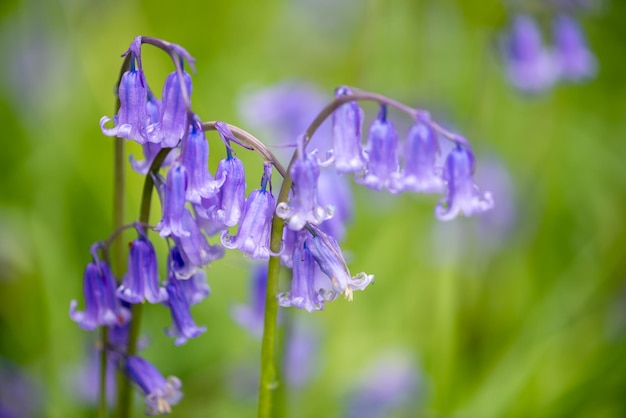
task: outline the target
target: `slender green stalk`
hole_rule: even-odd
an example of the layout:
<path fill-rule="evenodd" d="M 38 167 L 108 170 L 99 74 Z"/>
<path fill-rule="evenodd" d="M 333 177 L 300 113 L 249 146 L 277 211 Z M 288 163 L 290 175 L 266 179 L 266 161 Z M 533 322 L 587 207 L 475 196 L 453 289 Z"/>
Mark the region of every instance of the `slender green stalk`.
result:
<path fill-rule="evenodd" d="M 140 209 L 139 222 L 146 225 L 149 221 L 152 193 L 154 182 L 153 176 L 158 172 L 163 162 L 171 148 L 165 148 L 160 150 L 151 165 L 150 169 L 145 178 Z M 127 351 L 127 355 L 132 355 L 136 354 L 143 308 L 143 304 L 135 304 L 131 306 L 132 317 L 131 318 Z M 120 382 L 120 388 L 118 392 L 118 414 L 120 418 L 127 418 L 131 416 L 132 408 L 132 389 L 129 379 L 125 378 Z"/>

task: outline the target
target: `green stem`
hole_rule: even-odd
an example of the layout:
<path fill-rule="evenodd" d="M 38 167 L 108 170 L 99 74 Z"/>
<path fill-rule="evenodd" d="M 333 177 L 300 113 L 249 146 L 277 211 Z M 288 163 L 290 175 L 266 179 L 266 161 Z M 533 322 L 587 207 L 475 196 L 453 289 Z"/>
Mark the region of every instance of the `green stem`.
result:
<path fill-rule="evenodd" d="M 146 225 L 149 221 L 152 192 L 154 185 L 153 175 L 157 173 L 171 148 L 165 148 L 160 150 L 156 157 L 155 157 L 145 178 L 140 209 L 139 222 Z M 135 355 L 137 351 L 137 342 L 139 337 L 141 320 L 143 308 L 143 304 L 135 304 L 130 307 L 132 313 L 129 332 L 129 337 L 127 351 L 127 355 Z M 119 387 L 118 410 L 120 418 L 127 418 L 131 416 L 132 408 L 132 390 L 130 380 L 124 377 L 119 383 Z"/>

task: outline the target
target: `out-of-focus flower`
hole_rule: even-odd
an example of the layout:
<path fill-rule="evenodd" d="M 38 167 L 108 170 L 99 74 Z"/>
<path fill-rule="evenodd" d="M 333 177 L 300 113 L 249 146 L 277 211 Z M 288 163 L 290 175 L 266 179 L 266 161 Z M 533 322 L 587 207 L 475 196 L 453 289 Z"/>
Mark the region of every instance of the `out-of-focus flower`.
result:
<path fill-rule="evenodd" d="M 27 374 L 25 370 L 13 362 L 0 358 L 0 417 L 5 418 L 26 418 L 42 416 L 43 412 L 42 407 L 43 395 L 42 388 L 39 382 Z"/>
<path fill-rule="evenodd" d="M 597 62 L 595 57 L 588 47 L 584 34 L 578 23 L 572 16 L 560 15 L 555 18 L 553 23 L 554 43 L 554 55 L 558 71 L 559 77 L 563 80 L 576 82 L 593 77 L 597 71 Z"/>
<path fill-rule="evenodd" d="M 145 396 L 146 410 L 146 415 L 163 415 L 171 412 L 171 406 L 177 404 L 182 397 L 182 393 L 179 388 L 183 385 L 177 377 L 171 376 L 166 379 L 149 361 L 137 356 L 127 356 L 125 363 L 125 370 L 128 376 L 140 389 Z"/>
<path fill-rule="evenodd" d="M 166 334 L 171 337 L 175 338 L 175 345 L 181 345 L 187 342 L 188 339 L 197 337 L 202 333 L 206 331 L 206 327 L 198 327 L 192 317 L 190 311 L 190 305 L 188 295 L 185 291 L 180 279 L 176 278 L 172 270 L 168 268 L 168 278 L 166 287 L 168 295 L 168 300 L 164 303 L 169 306 L 172 318 L 172 326 L 166 330 Z"/>
<path fill-rule="evenodd" d="M 232 308 L 231 313 L 235 321 L 241 326 L 245 328 L 255 336 L 261 338 L 263 331 L 265 307 L 265 303 L 268 274 L 268 269 L 267 264 L 258 264 L 253 269 L 251 277 L 250 296 L 248 305 L 237 305 Z"/>
<path fill-rule="evenodd" d="M 532 93 L 539 92 L 552 86 L 557 79 L 558 69 L 550 52 L 544 46 L 540 30 L 533 18 L 527 15 L 521 14 L 514 17 L 509 33 L 505 36 L 504 45 L 505 64 L 508 77 L 513 86 L 522 91 Z"/>
<path fill-rule="evenodd" d="M 401 188 L 399 173 L 399 165 L 397 151 L 397 133 L 392 123 L 387 117 L 387 105 L 381 105 L 378 117 L 374 121 L 370 127 L 366 151 L 367 159 L 367 165 L 364 175 L 355 177 L 356 181 L 366 186 L 375 190 L 387 189 L 393 193 L 398 193 Z"/>
<path fill-rule="evenodd" d="M 419 114 L 415 123 L 411 128 L 406 139 L 404 152 L 405 162 L 401 177 L 403 190 L 410 191 L 428 193 L 439 193 L 443 191 L 443 181 L 436 167 L 437 156 L 440 152 L 439 145 L 436 133 L 430 124 L 430 117 L 426 114 Z"/>
<path fill-rule="evenodd" d="M 343 173 L 359 173 L 365 169 L 366 162 L 363 153 L 361 143 L 361 133 L 363 118 L 363 112 L 356 101 L 345 104 L 339 107 L 333 114 L 333 157 L 335 166 L 338 172 Z M 352 94 L 348 87 L 339 87 L 335 93 L 336 98 Z"/>

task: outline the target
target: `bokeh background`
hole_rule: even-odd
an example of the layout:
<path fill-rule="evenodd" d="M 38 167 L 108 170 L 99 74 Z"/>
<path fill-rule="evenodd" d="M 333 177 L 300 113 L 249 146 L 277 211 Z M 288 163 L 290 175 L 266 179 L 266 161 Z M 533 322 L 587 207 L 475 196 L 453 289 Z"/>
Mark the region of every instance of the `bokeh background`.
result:
<path fill-rule="evenodd" d="M 121 63 L 120 55 L 137 34 L 156 36 L 184 45 L 197 60 L 192 107 L 204 120 L 223 120 L 260 133 L 242 120 L 241 103 L 247 93 L 288 80 L 301 80 L 317 87 L 330 100 L 335 85 L 346 84 L 385 94 L 411 105 L 430 109 L 435 119 L 470 139 L 478 159 L 477 184 L 493 192 L 497 207 L 490 214 L 441 224 L 432 213 L 438 197 L 421 195 L 391 196 L 355 188 L 355 216 L 344 245 L 352 270 L 376 274 L 376 285 L 356 294 L 353 303 L 338 299 L 320 313 L 293 312 L 292 324 L 310 339 L 310 351 L 294 364 L 308 378 L 288 389 L 287 417 L 366 416 L 351 411 L 359 393 L 372 400 L 378 382 L 399 396 L 398 405 L 388 416 L 481 418 L 498 417 L 626 417 L 626 164 L 625 1 L 604 1 L 580 18 L 599 63 L 598 77 L 583 84 L 560 84 L 538 96 L 520 94 L 507 83 L 497 45 L 512 12 L 499 1 L 376 0 L 188 1 L 1 0 L 0 17 L 0 402 L 26 417 L 94 416 L 95 410 L 88 393 L 96 384 L 79 380 L 97 336 L 81 330 L 68 317 L 70 299 L 82 300 L 82 276 L 92 242 L 108 237 L 112 221 L 112 140 L 101 134 L 97 120 L 114 112 L 113 88 Z M 260 341 L 235 323 L 230 311 L 249 298 L 249 262 L 232 253 L 207 269 L 213 296 L 192 309 L 197 322 L 209 331 L 179 348 L 161 330 L 171 322 L 166 308 L 148 305 L 143 328 L 150 344 L 142 353 L 165 374 L 181 377 L 185 396 L 171 416 L 208 417 L 255 416 Z M 145 46 L 145 65 L 151 85 L 158 86 L 172 67 L 164 55 Z M 141 176 L 127 171 L 126 219 L 132 222 L 138 212 Z M 250 166 L 248 187 L 256 186 L 262 169 L 259 159 L 239 152 Z M 212 170 L 224 152 L 216 145 L 212 150 Z M 406 129 L 410 121 L 397 114 L 399 129 Z M 144 408 L 139 398 L 134 402 L 139 416 Z"/>

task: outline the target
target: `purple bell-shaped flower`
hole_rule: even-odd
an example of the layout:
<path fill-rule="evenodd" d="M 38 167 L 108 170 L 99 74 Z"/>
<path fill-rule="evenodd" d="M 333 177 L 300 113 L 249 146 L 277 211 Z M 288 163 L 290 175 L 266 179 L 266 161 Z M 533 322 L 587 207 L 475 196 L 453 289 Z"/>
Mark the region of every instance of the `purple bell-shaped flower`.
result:
<path fill-rule="evenodd" d="M 181 383 L 177 377 L 171 376 L 166 379 L 149 361 L 137 356 L 127 356 L 125 360 L 124 367 L 125 371 L 128 376 L 140 389 L 144 395 L 145 399 L 147 415 L 163 415 L 171 412 L 171 406 L 177 404 L 183 396 L 180 391 Z"/>
<path fill-rule="evenodd" d="M 560 78 L 569 81 L 580 81 L 595 76 L 597 69 L 597 62 L 595 57 L 588 47 L 584 34 L 577 21 L 571 16 L 562 15 L 556 17 L 553 24 L 554 42 L 554 53 L 558 68 Z"/>
<path fill-rule="evenodd" d="M 275 199 L 271 192 L 271 172 L 272 168 L 271 164 L 266 163 L 264 167 L 264 172 L 261 183 L 261 189 L 252 191 L 246 201 L 242 216 L 240 220 L 238 231 L 234 237 L 229 235 L 227 230 L 223 231 L 221 237 L 222 246 L 231 249 L 238 249 L 249 256 L 254 259 L 266 259 L 270 257 L 269 239 L 272 219 L 275 207 Z"/>
<path fill-rule="evenodd" d="M 208 170 L 209 146 L 204 133 L 198 121 L 194 121 L 190 130 L 189 134 L 183 147 L 182 158 L 182 163 L 186 169 L 188 179 L 186 191 L 186 200 L 197 204 L 201 203 L 201 198 L 207 198 L 217 193 L 224 182 L 226 178 L 222 177 L 218 180 L 214 180 Z"/>
<path fill-rule="evenodd" d="M 431 126 L 429 116 L 420 114 L 417 118 L 416 122 L 409 131 L 405 145 L 405 165 L 402 174 L 403 191 L 410 191 L 428 193 L 439 193 L 443 191 L 444 184 L 440 173 L 435 166 L 439 149 L 437 134 Z"/>
<path fill-rule="evenodd" d="M 137 230 L 140 236 L 131 243 L 128 260 L 128 271 L 124 276 L 122 284 L 117 291 L 117 294 L 120 299 L 133 304 L 142 303 L 146 300 L 151 303 L 158 303 L 167 299 L 167 294 L 164 288 L 159 287 L 159 281 L 157 261 L 155 250 L 142 227 L 138 226 Z"/>
<path fill-rule="evenodd" d="M 183 223 L 183 215 L 185 211 L 185 200 L 187 185 L 187 172 L 184 166 L 179 163 L 175 163 L 168 172 L 165 186 L 161 187 L 163 206 L 163 215 L 161 220 L 154 230 L 159 231 L 161 237 L 166 237 L 171 235 L 180 237 L 189 236 L 189 231 L 184 228 Z"/>
<path fill-rule="evenodd" d="M 190 311 L 190 305 L 188 296 L 180 280 L 176 278 L 171 268 L 172 267 L 168 267 L 168 278 L 166 287 L 168 295 L 168 299 L 165 303 L 169 306 L 172 318 L 172 323 L 171 327 L 165 330 L 166 334 L 171 337 L 175 338 L 175 345 L 183 345 L 188 339 L 197 337 L 202 333 L 206 331 L 206 327 L 198 327 L 192 317 Z"/>
<path fill-rule="evenodd" d="M 159 121 L 155 124 L 150 125 L 147 129 L 147 135 L 150 142 L 162 144 L 160 146 L 171 148 L 176 146 L 186 133 L 190 124 L 188 103 L 189 97 L 185 97 L 183 89 L 184 84 L 187 95 L 191 95 L 192 84 L 190 75 L 183 70 L 183 84 L 177 72 L 172 72 L 166 79 L 163 90 Z"/>
<path fill-rule="evenodd" d="M 183 228 L 190 233 L 186 236 L 171 236 L 179 250 L 181 255 L 187 264 L 198 267 L 206 265 L 212 261 L 223 257 L 224 253 L 224 248 L 218 245 L 210 246 L 206 238 L 201 232 L 195 220 L 187 208 L 185 207 L 181 221 Z"/>
<path fill-rule="evenodd" d="M 232 151 L 227 146 L 227 158 L 220 160 L 216 174 L 216 179 L 220 179 L 225 178 L 222 185 L 217 194 L 217 203 L 211 210 L 213 219 L 218 222 L 229 227 L 235 226 L 239 221 L 242 214 L 245 202 L 245 193 L 246 187 L 244 166 L 240 159 L 233 155 Z"/>
<path fill-rule="evenodd" d="M 447 156 L 443 173 L 443 178 L 446 183 L 446 197 L 439 202 L 435 210 L 436 217 L 443 221 L 451 220 L 461 213 L 469 216 L 486 211 L 493 207 L 493 202 L 491 194 L 487 191 L 483 196 L 474 183 L 473 178 L 475 160 L 471 150 L 458 144 Z"/>
<path fill-rule="evenodd" d="M 387 118 L 387 105 L 381 105 L 378 117 L 372 124 L 370 128 L 366 153 L 368 157 L 365 175 L 356 177 L 356 181 L 374 190 L 381 190 L 385 188 L 394 193 L 398 193 L 401 188 L 399 173 L 399 166 L 397 152 L 397 133 L 394 126 Z"/>
<path fill-rule="evenodd" d="M 116 283 L 115 279 L 108 265 L 97 257 L 97 252 L 100 244 L 96 244 L 90 249 L 93 256 L 93 261 L 87 265 L 84 275 L 83 287 L 85 302 L 85 311 L 76 311 L 77 304 L 77 300 L 72 300 L 70 306 L 70 317 L 83 329 L 91 331 L 100 326 L 124 325 L 130 318 L 130 314 L 129 310 L 123 307 L 121 303 L 117 298 L 115 293 Z"/>
<path fill-rule="evenodd" d="M 319 277 L 318 270 L 314 257 L 308 246 L 307 231 L 300 231 L 298 239 L 293 254 L 293 268 L 291 286 L 290 291 L 278 295 L 279 305 L 285 307 L 295 307 L 299 309 L 304 309 L 310 312 L 323 309 L 325 300 L 320 293 L 319 288 L 316 284 L 316 279 Z"/>
<path fill-rule="evenodd" d="M 352 101 L 340 106 L 333 114 L 332 120 L 333 124 L 333 157 L 335 166 L 338 172 L 343 173 L 359 173 L 364 169 L 366 164 L 361 145 L 361 133 L 363 118 L 363 112 L 356 101 Z M 351 94 L 350 88 L 345 87 L 338 87 L 335 92 L 336 97 L 346 96 Z"/>
<path fill-rule="evenodd" d="M 276 213 L 280 218 L 287 219 L 287 224 L 290 229 L 295 230 L 301 230 L 306 223 L 317 225 L 332 217 L 333 213 L 332 206 L 323 207 L 318 204 L 317 192 L 318 188 L 317 184 L 320 174 L 320 170 L 317 158 L 313 155 L 305 152 L 301 139 L 299 145 L 298 156 L 294 162 L 290 171 L 291 178 L 293 179 L 293 197 L 288 203 L 284 202 L 279 203 L 276 209 Z"/>

